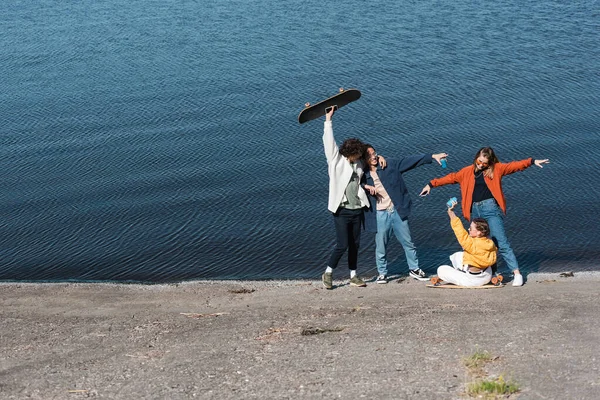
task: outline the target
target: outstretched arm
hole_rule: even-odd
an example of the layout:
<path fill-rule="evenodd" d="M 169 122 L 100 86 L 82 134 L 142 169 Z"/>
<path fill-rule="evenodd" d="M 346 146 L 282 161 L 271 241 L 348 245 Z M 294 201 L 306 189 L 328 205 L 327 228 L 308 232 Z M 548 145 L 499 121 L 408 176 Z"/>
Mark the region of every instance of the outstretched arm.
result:
<path fill-rule="evenodd" d="M 448 174 L 444 177 L 432 179 L 422 190 L 420 194 L 421 197 L 425 196 L 429 194 L 432 187 L 436 187 L 445 185 L 452 184 L 460 183 L 461 177 L 463 177 L 466 170 L 463 168 L 462 170 Z"/>
<path fill-rule="evenodd" d="M 549 163 L 549 159 L 538 159 L 529 158 L 522 160 L 496 164 L 494 171 L 498 168 L 501 168 L 500 172 L 504 175 L 512 174 L 516 172 L 522 171 L 534 165 L 535 165 L 543 169 L 542 165 Z"/>
<path fill-rule="evenodd" d="M 448 156 L 448 154 L 446 153 L 440 153 L 436 154 L 433 154 L 432 157 L 434 159 L 441 165 L 441 160 L 447 158 Z"/>
<path fill-rule="evenodd" d="M 430 192 L 433 187 L 437 187 L 446 185 L 451 184 L 455 184 L 460 183 L 464 178 L 466 173 L 471 173 L 468 171 L 472 171 L 470 165 L 456 172 L 450 173 L 442 177 L 432 179 L 422 190 L 420 194 L 421 197 L 427 196 Z"/>
<path fill-rule="evenodd" d="M 429 164 L 432 163 L 433 159 L 431 154 L 419 154 L 417 155 L 413 155 L 404 157 L 400 159 L 396 159 L 396 167 L 400 173 L 404 173 L 425 164 Z"/>

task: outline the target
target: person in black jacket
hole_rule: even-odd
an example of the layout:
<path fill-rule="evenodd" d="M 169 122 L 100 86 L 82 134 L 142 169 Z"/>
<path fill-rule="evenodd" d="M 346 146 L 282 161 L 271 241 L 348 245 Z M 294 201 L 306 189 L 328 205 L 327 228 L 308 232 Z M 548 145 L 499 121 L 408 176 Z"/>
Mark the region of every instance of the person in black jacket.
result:
<path fill-rule="evenodd" d="M 435 159 L 441 166 L 441 160 L 447 157 L 447 153 L 413 155 L 401 158 L 386 158 L 387 164 L 385 169 L 381 168 L 378 161 L 378 156 L 372 145 L 366 145 L 365 159 L 365 173 L 363 177 L 363 187 L 369 195 L 370 209 L 365 212 L 365 226 L 367 231 L 376 231 L 376 261 L 378 273 L 377 283 L 387 283 L 387 254 L 386 247 L 393 233 L 404 249 L 409 269 L 409 275 L 418 280 L 428 280 L 426 274 L 419 266 L 416 248 L 412 241 L 408 221 L 412 202 L 402 175 L 405 172 L 424 164 L 430 164 Z"/>

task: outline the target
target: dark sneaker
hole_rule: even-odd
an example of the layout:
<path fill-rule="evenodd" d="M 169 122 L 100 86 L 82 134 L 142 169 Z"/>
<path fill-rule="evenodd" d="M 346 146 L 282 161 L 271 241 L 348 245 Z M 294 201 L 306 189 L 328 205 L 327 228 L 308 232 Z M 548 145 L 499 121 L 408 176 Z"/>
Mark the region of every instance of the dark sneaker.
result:
<path fill-rule="evenodd" d="M 409 274 L 412 277 L 420 281 L 428 281 L 429 279 L 424 271 L 419 268 L 410 271 Z"/>
<path fill-rule="evenodd" d="M 362 287 L 366 287 L 367 286 L 365 282 L 357 276 L 355 276 L 350 279 L 350 286 Z"/>
<path fill-rule="evenodd" d="M 379 275 L 376 281 L 376 283 L 381 284 L 386 284 L 388 283 L 386 275 Z"/>
<path fill-rule="evenodd" d="M 323 284 L 326 289 L 330 290 L 333 288 L 332 283 L 332 274 L 330 273 L 324 273 L 322 276 L 322 280 Z"/>

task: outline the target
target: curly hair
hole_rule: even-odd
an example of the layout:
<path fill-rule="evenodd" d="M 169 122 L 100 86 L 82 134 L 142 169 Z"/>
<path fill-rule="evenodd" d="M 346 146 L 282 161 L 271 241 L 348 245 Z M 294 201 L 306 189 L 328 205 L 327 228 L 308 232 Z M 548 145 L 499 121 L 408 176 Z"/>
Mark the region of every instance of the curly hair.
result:
<path fill-rule="evenodd" d="M 363 155 L 366 150 L 365 144 L 357 138 L 352 138 L 345 140 L 342 144 L 339 149 L 340 154 L 346 157 L 353 157 L 363 158 Z"/>
<path fill-rule="evenodd" d="M 481 233 L 483 237 L 488 237 L 490 233 L 490 230 L 488 222 L 485 219 L 481 218 L 475 218 L 471 221 L 475 224 L 476 229 Z"/>

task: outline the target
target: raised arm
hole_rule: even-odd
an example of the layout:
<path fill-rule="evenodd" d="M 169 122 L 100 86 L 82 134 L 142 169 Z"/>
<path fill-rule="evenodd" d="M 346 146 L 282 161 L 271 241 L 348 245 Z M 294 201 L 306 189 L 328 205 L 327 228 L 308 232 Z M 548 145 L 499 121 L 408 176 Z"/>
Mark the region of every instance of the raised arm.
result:
<path fill-rule="evenodd" d="M 451 206 L 449 208 L 448 206 L 447 212 L 450 218 L 451 221 L 454 218 L 458 218 L 453 210 L 457 203 L 453 201 Z"/>
<path fill-rule="evenodd" d="M 474 253 L 475 240 L 469 234 L 463 225 L 460 219 L 452 212 L 455 216 L 450 218 L 450 223 L 455 235 L 460 245 L 466 252 L 470 253 Z"/>
<path fill-rule="evenodd" d="M 457 202 L 452 202 L 452 205 L 448 208 L 447 212 L 450 218 L 450 223 L 453 230 L 458 241 L 462 248 L 466 251 L 471 251 L 474 243 L 473 237 L 470 237 L 467 231 L 464 227 L 460 219 L 455 213 L 453 209 L 457 204 Z"/>
<path fill-rule="evenodd" d="M 324 128 L 323 141 L 325 154 L 328 162 L 330 162 L 340 157 L 339 149 L 334 137 L 333 133 L 332 122 L 332 117 L 335 111 L 333 106 L 330 111 L 326 113 L 326 118 L 324 124 Z"/>

